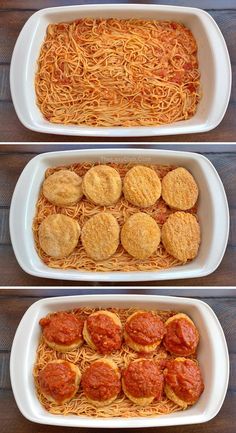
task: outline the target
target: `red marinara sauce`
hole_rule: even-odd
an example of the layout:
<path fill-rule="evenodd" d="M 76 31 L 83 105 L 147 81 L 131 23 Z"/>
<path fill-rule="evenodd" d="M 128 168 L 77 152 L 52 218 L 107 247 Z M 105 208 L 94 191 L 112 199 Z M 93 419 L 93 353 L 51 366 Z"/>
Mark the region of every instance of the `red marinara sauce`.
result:
<path fill-rule="evenodd" d="M 143 345 L 148 345 L 155 344 L 163 338 L 165 332 L 165 328 L 163 323 L 160 317 L 156 315 L 151 312 L 138 312 L 136 315 L 126 322 L 125 326 L 125 330 L 130 338 L 136 343 Z"/>
<path fill-rule="evenodd" d="M 118 375 L 111 366 L 101 361 L 96 361 L 87 368 L 82 377 L 82 385 L 85 396 L 93 400 L 100 401 L 105 401 L 109 399 L 118 395 L 121 389 L 120 379 Z"/>
<path fill-rule="evenodd" d="M 63 312 L 58 312 L 48 317 L 42 318 L 39 322 L 43 329 L 43 334 L 46 340 L 59 344 L 69 345 L 81 339 L 82 339 L 83 324 L 83 320 L 79 317 L 71 313 Z"/>
<path fill-rule="evenodd" d="M 48 363 L 44 369 L 40 371 L 38 377 L 38 381 L 41 391 L 45 394 L 52 397 L 57 403 L 62 403 L 64 400 L 73 396 L 77 388 L 75 384 L 76 374 L 71 368 L 67 361 L 60 363 Z"/>
<path fill-rule="evenodd" d="M 173 353 L 177 355 L 188 356 L 195 353 L 199 340 L 199 335 L 197 330 L 195 326 L 185 318 L 178 318 L 170 322 L 166 327 L 166 333 L 163 342 L 166 349 Z"/>
<path fill-rule="evenodd" d="M 120 327 L 109 317 L 102 313 L 93 316 L 91 315 L 87 320 L 87 328 L 91 338 L 97 349 L 99 353 L 104 354 L 108 354 L 115 350 L 119 350 L 121 348 L 122 340 L 122 331 Z"/>
<path fill-rule="evenodd" d="M 181 399 L 188 403 L 193 403 L 197 401 L 204 389 L 204 385 L 199 367 L 195 361 L 188 359 L 181 361 L 175 360 L 169 360 L 166 365 L 166 369 L 164 371 L 164 375 L 166 383 L 170 386 L 174 393 Z"/>
<path fill-rule="evenodd" d="M 160 369 L 158 365 L 155 361 L 147 359 L 142 359 L 130 363 L 123 373 L 123 378 L 125 386 L 127 390 L 132 396 L 137 398 L 150 397 L 155 397 L 156 400 L 160 400 L 162 396 L 163 391 L 164 379 L 163 374 Z"/>

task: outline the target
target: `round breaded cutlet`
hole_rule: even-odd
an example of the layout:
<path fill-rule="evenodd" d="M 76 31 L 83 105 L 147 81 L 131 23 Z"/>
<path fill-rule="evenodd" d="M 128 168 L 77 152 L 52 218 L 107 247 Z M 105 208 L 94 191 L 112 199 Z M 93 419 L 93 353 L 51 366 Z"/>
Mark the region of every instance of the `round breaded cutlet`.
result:
<path fill-rule="evenodd" d="M 123 189 L 124 195 L 126 200 L 132 204 L 139 207 L 144 208 L 154 205 L 156 201 L 160 198 L 161 194 L 161 183 L 159 178 L 156 172 L 152 169 L 148 167 L 138 165 L 130 169 L 125 176 L 124 181 Z"/>
<path fill-rule="evenodd" d="M 127 252 L 132 256 L 138 259 L 146 259 L 152 255 L 156 250 L 160 242 L 160 231 L 159 227 L 154 219 L 150 216 L 145 213 L 139 212 L 130 216 L 126 221 L 122 228 L 121 233 L 121 241 L 122 245 Z"/>
<path fill-rule="evenodd" d="M 80 347 L 83 343 L 83 319 L 77 315 L 71 313 L 63 312 L 58 312 L 44 318 L 40 319 L 39 323 L 42 328 L 43 339 L 48 346 L 57 352 L 66 353 Z"/>
<path fill-rule="evenodd" d="M 204 389 L 204 386 L 202 378 L 200 369 L 196 361 L 188 358 L 178 357 L 169 361 L 171 365 L 172 363 L 172 367 L 168 368 L 168 360 L 167 363 L 167 367 L 164 371 L 165 384 L 164 389 L 166 395 L 168 399 L 169 399 L 179 406 L 185 409 L 190 405 L 195 404 L 198 400 Z M 172 387 L 169 383 L 168 377 L 169 375 L 172 383 L 173 381 L 178 390 L 178 396 L 176 390 L 172 389 Z M 173 371 L 173 365 L 179 365 L 183 364 L 183 368 L 180 368 L 180 372 L 176 371 L 175 367 Z M 181 394 L 184 392 L 187 393 L 188 397 L 183 398 Z M 190 372 L 188 373 L 189 368 Z"/>
<path fill-rule="evenodd" d="M 107 259 L 115 253 L 119 244 L 119 238 L 120 228 L 118 223 L 115 217 L 111 213 L 105 212 L 101 212 L 91 217 L 84 225 L 82 229 L 81 238 L 83 246 L 87 254 L 91 258 L 96 261 L 102 261 Z"/>
<path fill-rule="evenodd" d="M 122 324 L 119 317 L 116 314 L 106 310 L 100 310 L 91 314 L 84 323 L 83 332 L 83 337 L 86 342 L 92 349 L 97 351 L 103 354 L 107 354 L 119 349 L 122 343 Z M 94 325 L 90 323 L 90 319 L 99 318 L 99 317 L 104 320 L 95 322 L 96 330 L 91 336 L 91 329 L 93 330 Z M 97 347 L 93 339 L 93 335 L 95 335 L 96 341 L 99 345 L 99 347 Z M 116 327 L 116 334 L 115 336 L 112 329 L 112 325 Z M 104 321 L 107 317 L 111 323 Z M 106 327 L 106 323 L 110 324 Z"/>
<path fill-rule="evenodd" d="M 182 167 L 178 167 L 178 168 L 168 172 L 162 180 L 162 197 L 167 204 L 172 208 L 180 210 L 187 210 L 192 208 L 195 204 L 198 198 L 198 187 L 193 177 L 188 170 Z"/>
<path fill-rule="evenodd" d="M 82 178 L 75 173 L 69 170 L 60 170 L 47 177 L 43 183 L 43 194 L 47 199 L 51 203 L 58 206 L 63 207 L 75 205 L 83 196 L 82 185 Z"/>
<path fill-rule="evenodd" d="M 60 359 L 59 359 L 48 362 L 46 365 L 39 373 L 38 378 L 39 386 L 40 390 L 44 396 L 47 400 L 57 404 L 63 404 L 71 400 L 74 396 L 78 390 L 81 380 L 81 374 L 80 370 L 78 366 L 70 362 Z M 63 365 L 67 366 L 67 372 L 63 371 L 60 371 L 60 366 L 58 369 L 58 365 Z M 70 392 L 67 391 L 69 387 Z"/>
<path fill-rule="evenodd" d="M 122 182 L 119 173 L 113 168 L 109 166 L 105 165 L 97 165 L 88 170 L 85 175 L 83 179 L 83 191 L 88 200 L 95 204 L 103 206 L 110 206 L 116 203 L 119 199 L 121 195 L 122 189 Z"/>
<path fill-rule="evenodd" d="M 78 222 L 74 219 L 62 214 L 53 214 L 46 217 L 42 222 L 39 227 L 38 236 L 39 234 L 39 242 L 41 247 L 45 253 L 54 258 L 63 258 L 69 256 L 75 248 L 77 246 L 80 234 L 80 227 Z"/>
<path fill-rule="evenodd" d="M 194 323 L 189 316 L 184 313 L 177 313 L 169 318 L 165 323 L 166 332 L 164 336 L 163 342 L 164 346 L 168 351 L 174 355 L 179 356 L 189 356 L 195 353 L 199 342 L 199 333 L 197 328 Z"/>
<path fill-rule="evenodd" d="M 82 385 L 84 393 L 88 402 L 97 407 L 103 407 L 111 404 L 118 396 L 121 389 L 121 376 L 119 370 L 117 366 L 113 360 L 109 358 L 100 358 L 95 361 L 91 363 L 87 368 L 83 374 L 82 379 Z"/>
<path fill-rule="evenodd" d="M 195 258 L 198 252 L 200 241 L 200 226 L 195 216 L 189 213 L 181 212 L 172 213 L 162 227 L 162 242 L 167 252 L 174 257 L 179 260 L 183 262 Z"/>
<path fill-rule="evenodd" d="M 138 310 L 129 316 L 125 324 L 124 331 L 124 339 L 127 345 L 133 350 L 137 352 L 144 353 L 148 353 L 153 352 L 159 346 L 164 335 L 165 329 L 164 325 L 159 316 L 150 311 L 146 311 Z"/>
<path fill-rule="evenodd" d="M 123 371 L 122 378 L 122 388 L 127 398 L 137 405 L 142 406 L 146 406 L 151 404 L 155 400 L 160 402 L 163 392 L 164 378 L 162 373 L 157 364 L 153 359 L 140 358 L 132 361 L 129 364 Z"/>

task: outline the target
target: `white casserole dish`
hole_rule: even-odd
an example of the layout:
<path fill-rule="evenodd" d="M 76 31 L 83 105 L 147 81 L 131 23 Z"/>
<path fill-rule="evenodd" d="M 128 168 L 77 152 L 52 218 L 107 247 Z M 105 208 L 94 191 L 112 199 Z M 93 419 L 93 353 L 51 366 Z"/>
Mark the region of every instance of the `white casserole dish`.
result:
<path fill-rule="evenodd" d="M 13 194 L 10 210 L 10 234 L 12 244 L 17 261 L 24 271 L 32 275 L 47 278 L 66 280 L 103 281 L 111 282 L 118 281 L 130 281 L 165 280 L 173 279 L 201 277 L 212 273 L 219 265 L 223 257 L 227 243 L 229 230 L 229 213 L 227 200 L 223 185 L 216 170 L 208 159 L 196 153 L 176 151 L 137 149 L 94 149 L 89 150 L 81 150 L 63 151 L 40 154 L 32 159 L 26 166 L 20 176 Z M 36 204 L 46 169 L 50 167 L 86 161 L 91 162 L 119 162 L 123 163 L 132 162 L 142 164 L 172 164 L 185 167 L 193 174 L 199 186 L 200 194 L 198 212 L 201 228 L 202 239 L 198 255 L 194 260 L 182 266 L 160 271 L 108 272 L 96 272 L 54 269 L 48 267 L 40 259 L 35 249 L 32 228 L 32 224 L 36 209 Z"/>
<path fill-rule="evenodd" d="M 202 423 L 210 420 L 218 413 L 223 403 L 227 389 L 229 374 L 229 359 L 227 346 L 222 328 L 212 309 L 204 302 L 194 299 L 182 298 L 167 296 L 127 295 L 123 294 L 113 295 L 90 295 L 57 297 L 49 299 L 43 299 L 35 303 L 27 310 L 20 323 L 16 332 L 12 347 L 10 362 L 10 372 L 12 388 L 18 408 L 26 418 L 37 423 L 62 426 L 95 428 L 127 428 L 167 426 Z M 197 403 L 186 411 L 156 417 L 118 418 L 111 418 L 107 419 L 87 417 L 81 417 L 73 415 L 62 416 L 50 414 L 40 404 L 36 395 L 32 372 L 35 359 L 35 355 L 41 332 L 39 324 L 39 319 L 52 312 L 76 308 L 84 306 L 103 308 L 111 307 L 126 308 L 133 307 L 141 309 L 169 309 L 186 313 L 193 319 L 200 332 L 200 342 L 198 350 L 198 357 L 205 386 L 204 392 Z"/>
<path fill-rule="evenodd" d="M 12 98 L 17 115 L 25 127 L 35 131 L 54 134 L 89 136 L 124 137 L 138 136 L 167 135 L 203 132 L 213 129 L 221 122 L 228 105 L 231 89 L 231 66 L 226 44 L 219 28 L 211 16 L 203 10 L 197 8 L 159 5 L 135 4 L 103 4 L 97 5 L 68 6 L 43 9 L 32 15 L 22 29 L 15 46 L 11 62 L 10 77 L 10 83 Z M 43 42 L 48 24 L 64 21 L 72 21 L 76 19 L 85 17 L 96 18 L 111 18 L 128 19 L 132 18 L 166 20 L 179 21 L 186 25 L 192 32 L 196 39 L 198 46 L 198 54 L 203 96 L 198 106 L 197 113 L 191 119 L 157 127 L 81 127 L 74 125 L 59 125 L 51 123 L 44 118 L 36 104 L 34 81 L 40 49 Z"/>

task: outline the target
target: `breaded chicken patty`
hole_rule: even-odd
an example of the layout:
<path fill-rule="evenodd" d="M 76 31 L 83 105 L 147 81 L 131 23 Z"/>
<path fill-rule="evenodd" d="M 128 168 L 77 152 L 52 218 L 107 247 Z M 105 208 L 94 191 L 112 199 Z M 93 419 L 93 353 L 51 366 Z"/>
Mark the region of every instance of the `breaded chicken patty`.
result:
<path fill-rule="evenodd" d="M 84 225 L 82 229 L 81 239 L 84 247 L 88 256 L 97 261 L 101 261 L 107 259 L 114 254 L 119 244 L 119 238 L 120 228 L 118 223 L 115 217 L 111 213 L 105 212 L 101 212 L 91 217 Z"/>
<path fill-rule="evenodd" d="M 41 247 L 45 253 L 54 258 L 63 258 L 69 256 L 75 248 L 77 246 L 80 234 L 80 226 L 78 222 L 74 219 L 62 214 L 54 214 L 46 217 L 42 222 L 39 227 L 38 236 L 39 234 L 39 242 Z"/>
<path fill-rule="evenodd" d="M 88 170 L 83 179 L 83 191 L 88 200 L 95 204 L 103 206 L 110 206 L 116 203 L 120 197 L 122 190 L 122 182 L 119 173 L 113 168 L 109 166 L 105 165 L 97 165 Z"/>
<path fill-rule="evenodd" d="M 69 170 L 60 170 L 47 177 L 43 183 L 43 194 L 47 199 L 51 203 L 58 206 L 64 207 L 74 205 L 81 199 L 83 195 L 82 186 L 82 178 L 75 173 Z"/>
<path fill-rule="evenodd" d="M 195 204 L 198 198 L 198 187 L 193 177 L 189 171 L 182 167 L 178 167 L 165 175 L 162 181 L 162 197 L 167 204 L 172 208 L 180 210 L 187 210 L 192 208 Z"/>
<path fill-rule="evenodd" d="M 124 179 L 123 191 L 126 200 L 132 204 L 139 207 L 144 208 L 154 205 L 156 201 L 160 198 L 161 194 L 161 183 L 159 178 L 156 172 L 152 169 L 148 167 L 139 165 L 141 166 L 135 166 L 128 171 Z"/>
<path fill-rule="evenodd" d="M 198 252 L 200 241 L 200 226 L 195 216 L 189 213 L 181 212 L 172 213 L 162 227 L 162 242 L 167 252 L 174 257 L 179 260 L 183 262 L 195 258 Z"/>
<path fill-rule="evenodd" d="M 160 231 L 159 227 L 154 219 L 146 213 L 139 212 L 130 216 L 126 221 L 122 228 L 121 233 L 121 242 L 124 248 L 129 254 L 138 259 L 146 259 L 152 255 L 156 250 L 160 242 Z"/>

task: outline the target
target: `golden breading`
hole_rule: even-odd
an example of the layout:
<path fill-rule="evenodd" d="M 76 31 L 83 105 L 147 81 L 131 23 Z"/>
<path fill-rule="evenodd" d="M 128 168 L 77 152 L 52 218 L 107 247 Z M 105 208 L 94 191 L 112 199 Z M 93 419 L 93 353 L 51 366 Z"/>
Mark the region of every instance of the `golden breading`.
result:
<path fill-rule="evenodd" d="M 54 214 L 46 217 L 42 222 L 39 227 L 38 236 L 39 234 L 39 242 L 41 247 L 45 253 L 54 258 L 63 258 L 69 256 L 75 248 L 77 246 L 80 234 L 80 228 L 79 224 L 76 220 L 62 214 Z"/>
<path fill-rule="evenodd" d="M 152 169 L 148 167 L 144 166 L 133 166 L 127 173 L 124 179 L 123 191 L 126 200 L 132 204 L 139 207 L 145 208 L 154 205 L 156 201 L 160 198 L 161 194 L 161 183 L 159 178 L 156 172 Z"/>
<path fill-rule="evenodd" d="M 86 197 L 93 203 L 104 206 L 110 206 L 116 203 L 121 196 L 122 188 L 122 182 L 119 173 L 113 168 L 109 166 L 103 165 L 98 165 L 93 167 L 87 171 L 83 179 L 83 191 Z"/>
<path fill-rule="evenodd" d="M 146 213 L 139 212 L 130 216 L 126 221 L 122 228 L 121 233 L 121 242 L 124 248 L 129 254 L 138 259 L 146 259 L 152 255 L 156 250 L 160 242 L 160 230 L 155 220 Z"/>
<path fill-rule="evenodd" d="M 198 187 L 192 175 L 184 168 L 180 167 L 168 172 L 162 181 L 162 197 L 167 204 L 172 208 L 180 210 L 187 210 L 192 208 L 195 204 L 197 200 L 199 191 L 198 192 Z"/>
<path fill-rule="evenodd" d="M 165 248 L 169 254 L 183 262 L 195 258 L 198 252 L 200 241 L 200 227 L 197 221 L 196 217 L 189 213 L 181 212 L 172 213 L 162 227 L 162 242 Z"/>
<path fill-rule="evenodd" d="M 84 225 L 82 229 L 81 239 L 84 247 L 88 256 L 94 260 L 99 261 L 106 260 L 115 253 L 119 244 L 119 238 L 120 228 L 118 223 L 115 217 L 110 213 L 102 212 L 95 215 L 88 220 Z"/>
<path fill-rule="evenodd" d="M 75 173 L 69 170 L 61 170 L 54 173 L 46 178 L 43 184 L 43 194 L 47 199 L 51 203 L 58 206 L 64 207 L 74 205 L 81 199 L 83 195 L 82 186 L 82 178 Z"/>
<path fill-rule="evenodd" d="M 66 362 L 69 366 L 71 370 L 75 373 L 75 381 L 74 386 L 75 384 L 75 389 L 73 393 L 69 397 L 65 397 L 60 403 L 53 398 L 50 394 L 41 389 L 40 390 L 44 396 L 47 400 L 55 403 L 56 404 L 63 404 L 71 400 L 74 396 L 78 390 L 81 380 L 81 375 L 82 377 L 80 370 L 78 366 L 70 362 L 60 359 L 52 361 L 50 361 L 41 371 L 40 373 L 42 376 L 44 369 L 46 369 L 49 364 L 63 364 Z M 55 380 L 55 381 L 58 379 L 56 374 L 55 376 L 54 374 Z M 60 375 L 60 379 L 61 381 L 61 377 Z"/>

